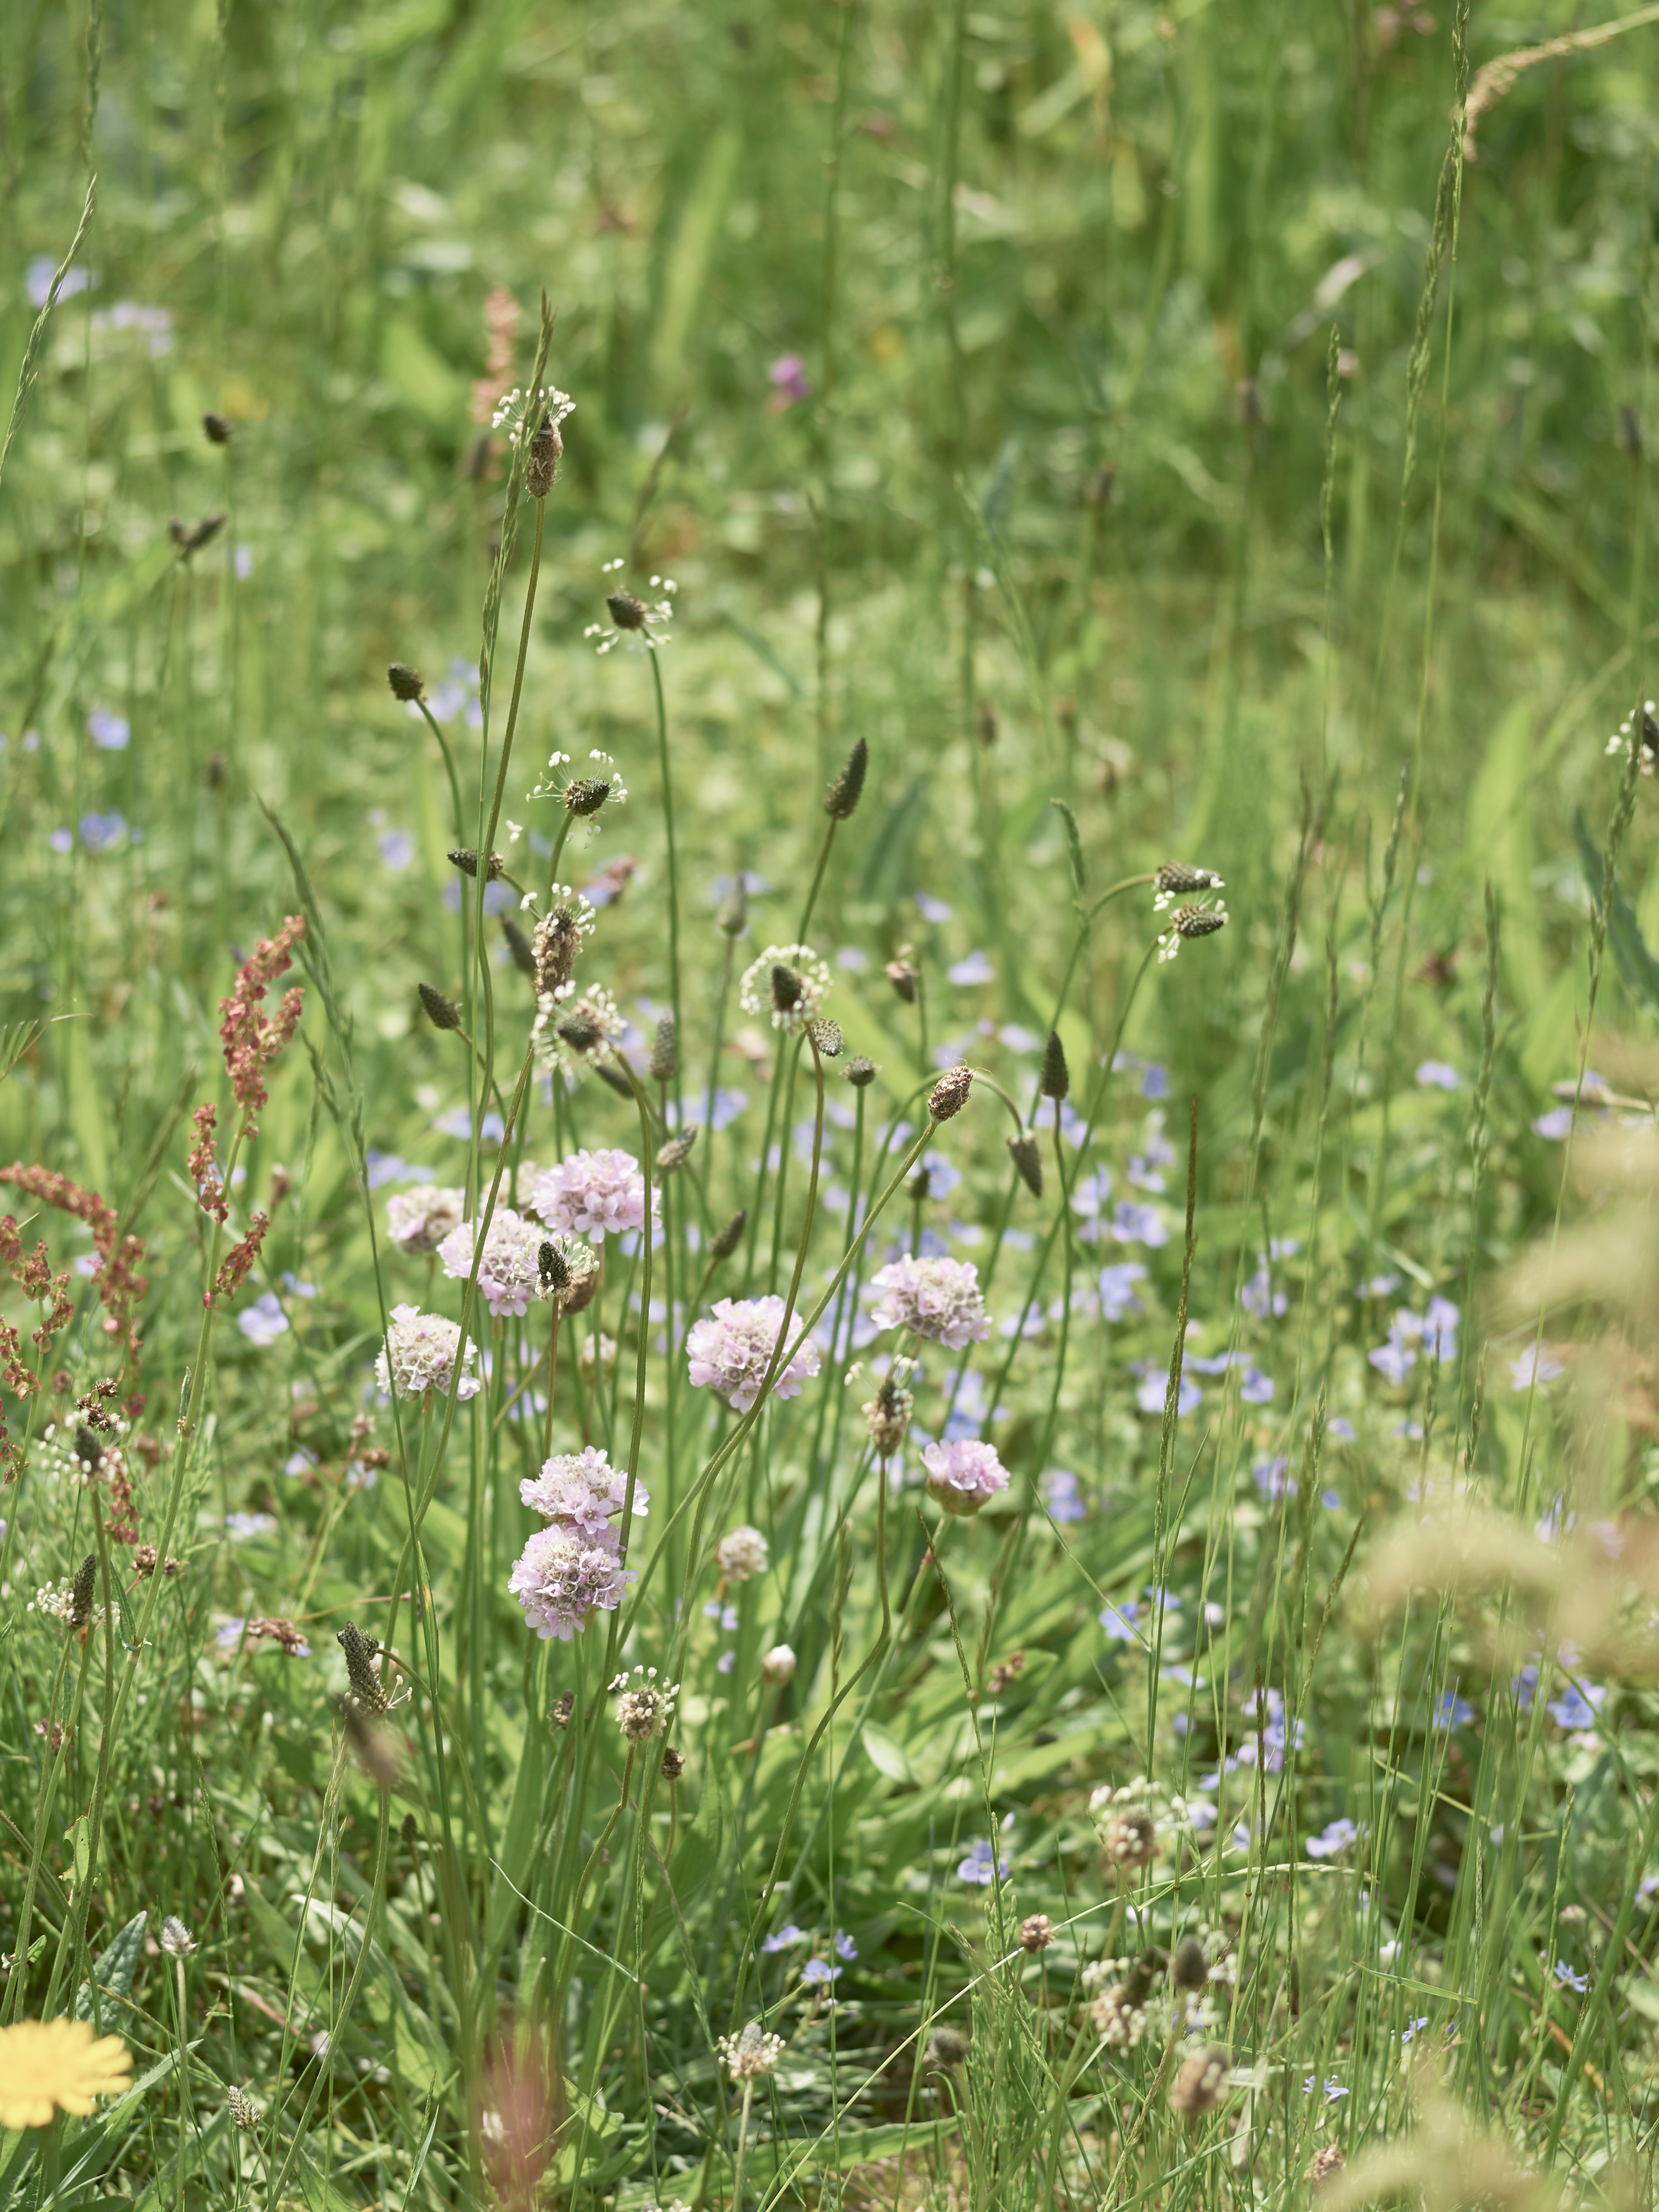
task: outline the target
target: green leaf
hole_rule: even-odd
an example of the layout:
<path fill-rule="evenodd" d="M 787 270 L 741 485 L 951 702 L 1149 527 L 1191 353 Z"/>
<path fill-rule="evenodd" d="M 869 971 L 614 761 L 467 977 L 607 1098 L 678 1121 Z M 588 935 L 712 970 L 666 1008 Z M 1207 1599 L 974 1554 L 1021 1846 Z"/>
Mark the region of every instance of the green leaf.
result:
<path fill-rule="evenodd" d="M 148 1913 L 142 1910 L 120 1929 L 103 1953 L 94 1960 L 91 1982 L 82 1984 L 76 1999 L 75 2017 L 82 2021 L 94 2018 L 94 1995 L 125 2002 L 129 1996 L 142 1954 Z"/>
<path fill-rule="evenodd" d="M 916 1778 L 905 1748 L 889 1732 L 873 1722 L 866 1722 L 863 1732 L 864 1747 L 872 1763 L 881 1774 L 897 1783 L 914 1784 Z"/>
<path fill-rule="evenodd" d="M 1620 976 L 1634 1000 L 1650 1015 L 1659 1018 L 1659 963 L 1645 945 L 1632 903 L 1614 880 L 1607 923 L 1607 933 Z M 1575 811 L 1573 828 L 1582 866 L 1593 905 L 1600 910 L 1605 873 L 1605 858 L 1588 830 L 1581 811 Z"/>

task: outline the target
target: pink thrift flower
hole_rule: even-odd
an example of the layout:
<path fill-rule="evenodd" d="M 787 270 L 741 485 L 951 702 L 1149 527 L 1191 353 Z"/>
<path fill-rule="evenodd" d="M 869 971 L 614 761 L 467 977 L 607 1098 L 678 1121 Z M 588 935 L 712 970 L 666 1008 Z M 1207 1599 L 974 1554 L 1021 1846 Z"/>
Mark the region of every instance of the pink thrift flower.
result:
<path fill-rule="evenodd" d="M 693 1324 L 687 1336 L 690 1378 L 694 1386 L 711 1386 L 739 1414 L 749 1411 L 757 1398 L 775 1352 L 787 1309 L 782 1297 L 774 1295 L 753 1300 L 717 1302 L 713 1313 Z M 805 1340 L 777 1376 L 773 1394 L 782 1400 L 799 1395 L 805 1381 L 819 1372 L 818 1352 L 809 1339 Z"/>
<path fill-rule="evenodd" d="M 625 1151 L 615 1148 L 595 1152 L 580 1151 L 542 1173 L 535 1181 L 530 1202 L 532 1210 L 552 1228 L 590 1236 L 641 1230 L 644 1223 L 645 1180 L 638 1163 Z M 653 1217 L 659 1212 L 659 1193 L 652 1191 Z"/>
<path fill-rule="evenodd" d="M 544 1462 L 538 1477 L 520 1480 L 521 1501 L 550 1521 L 563 1522 L 593 1542 L 615 1547 L 618 1538 L 611 1521 L 623 1511 L 627 1492 L 627 1471 L 609 1466 L 606 1450 L 590 1447 L 579 1454 L 556 1455 Z M 648 1511 L 648 1494 L 644 1482 L 635 1480 L 634 1513 L 642 1516 Z"/>
<path fill-rule="evenodd" d="M 806 398 L 811 393 L 812 386 L 801 356 L 791 353 L 780 357 L 772 363 L 768 374 L 775 392 L 771 404 L 775 412 Z"/>
<path fill-rule="evenodd" d="M 478 1270 L 477 1285 L 494 1317 L 524 1315 L 530 1303 L 546 1295 L 540 1276 L 539 1253 L 545 1237 L 538 1225 L 509 1208 L 500 1208 L 492 1218 Z M 445 1237 L 436 1249 L 447 1277 L 464 1281 L 472 1272 L 475 1224 L 463 1223 Z"/>
<path fill-rule="evenodd" d="M 918 1259 L 907 1255 L 878 1272 L 871 1285 L 880 1295 L 871 1316 L 878 1328 L 908 1328 L 916 1334 L 957 1350 L 988 1336 L 990 1329 L 974 1265 L 944 1257 Z"/>
<path fill-rule="evenodd" d="M 621 1567 L 614 1547 L 595 1543 L 557 1522 L 532 1534 L 509 1577 L 508 1590 L 518 1599 L 539 1638 L 568 1641 L 584 1627 L 597 1610 L 615 1610 L 626 1584 L 635 1579 L 633 1571 Z"/>
<path fill-rule="evenodd" d="M 994 1446 L 974 1439 L 932 1443 L 921 1451 L 928 1492 L 948 1513 L 970 1516 L 991 1497 L 1008 1486 L 1009 1478 Z"/>

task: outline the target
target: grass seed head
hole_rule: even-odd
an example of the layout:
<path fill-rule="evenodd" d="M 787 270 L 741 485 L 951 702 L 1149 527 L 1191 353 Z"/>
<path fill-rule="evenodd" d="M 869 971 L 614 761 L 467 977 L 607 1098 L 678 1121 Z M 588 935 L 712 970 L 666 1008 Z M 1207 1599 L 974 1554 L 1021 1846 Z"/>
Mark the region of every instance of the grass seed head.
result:
<path fill-rule="evenodd" d="M 372 1662 L 380 1651 L 379 1639 L 364 1636 L 353 1624 L 348 1623 L 337 1631 L 337 1639 L 343 1653 L 351 1694 L 360 1710 L 376 1716 L 386 1713 L 388 1703 L 380 1680 Z"/>
<path fill-rule="evenodd" d="M 94 1601 L 98 1562 L 96 1553 L 88 1553 L 72 1580 L 70 1591 L 75 1625 L 83 1625 L 91 1620 Z"/>
<path fill-rule="evenodd" d="M 671 1083 L 678 1073 L 679 1061 L 675 1018 L 671 1012 L 660 1017 L 657 1023 L 648 1063 L 649 1074 L 658 1083 Z"/>
<path fill-rule="evenodd" d="M 1066 1098 L 1070 1087 L 1070 1076 L 1064 1048 L 1057 1031 L 1050 1030 L 1043 1049 L 1039 1082 L 1040 1096 L 1059 1101 Z"/>
<path fill-rule="evenodd" d="M 731 1257 L 740 1243 L 746 1224 L 746 1208 L 738 1208 L 721 1228 L 710 1239 L 708 1247 L 711 1261 L 720 1263 Z"/>

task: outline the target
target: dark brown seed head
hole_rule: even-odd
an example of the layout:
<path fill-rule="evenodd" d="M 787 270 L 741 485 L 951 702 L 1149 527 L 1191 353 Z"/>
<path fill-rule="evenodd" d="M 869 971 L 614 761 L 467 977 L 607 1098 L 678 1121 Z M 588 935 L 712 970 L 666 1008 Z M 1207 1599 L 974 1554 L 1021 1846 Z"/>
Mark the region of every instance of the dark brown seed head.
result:
<path fill-rule="evenodd" d="M 418 671 L 405 664 L 393 663 L 386 669 L 388 684 L 394 697 L 402 702 L 417 702 L 423 696 L 424 681 Z"/>
<path fill-rule="evenodd" d="M 536 974 L 536 962 L 530 940 L 522 929 L 509 915 L 501 917 L 503 935 L 509 949 L 514 966 L 521 972 L 534 980 Z"/>
<path fill-rule="evenodd" d="M 453 864 L 465 875 L 475 879 L 477 874 L 478 857 L 475 848 L 451 848 L 447 856 Z M 493 854 L 489 856 L 486 880 L 496 880 L 501 873 L 504 863 L 501 854 Z"/>
<path fill-rule="evenodd" d="M 678 1781 L 685 1772 L 688 1762 L 684 1753 L 671 1747 L 663 1751 L 660 1770 L 662 1778 L 672 1784 Z"/>
<path fill-rule="evenodd" d="M 778 1012 L 787 1014 L 799 1004 L 803 994 L 803 980 L 798 972 L 781 963 L 773 963 L 770 972 L 770 989 L 773 1006 Z"/>
<path fill-rule="evenodd" d="M 202 416 L 202 428 L 204 434 L 210 442 L 221 446 L 228 445 L 233 438 L 233 426 L 225 416 L 215 410 L 209 410 Z"/>
<path fill-rule="evenodd" d="M 94 1430 L 84 1422 L 77 1425 L 74 1444 L 75 1456 L 89 1468 L 95 1468 L 104 1457 L 105 1445 Z"/>
<path fill-rule="evenodd" d="M 579 1053 L 592 1051 L 603 1041 L 605 1033 L 592 1015 L 579 1009 L 556 1025 L 556 1033 L 562 1040 Z"/>
<path fill-rule="evenodd" d="M 1022 1948 L 1030 1954 L 1036 1954 L 1047 1948 L 1053 1940 L 1053 1924 L 1048 1916 L 1039 1913 L 1030 1916 L 1022 1923 L 1019 1931 L 1019 1940 Z"/>
<path fill-rule="evenodd" d="M 994 708 L 989 702 L 983 702 L 979 707 L 976 720 L 977 735 L 981 744 L 988 749 L 994 745 L 999 733 L 998 720 Z"/>
<path fill-rule="evenodd" d="M 874 1079 L 878 1071 L 877 1063 L 864 1055 L 855 1055 L 848 1060 L 844 1072 L 848 1083 L 857 1089 L 866 1089 Z"/>
<path fill-rule="evenodd" d="M 617 629 L 628 631 L 638 631 L 645 628 L 647 619 L 647 610 L 642 602 L 631 593 L 621 592 L 607 595 L 606 605 Z"/>
<path fill-rule="evenodd" d="M 461 1026 L 461 1012 L 456 1004 L 432 985 L 422 981 L 417 986 L 420 1002 L 431 1024 L 441 1031 L 453 1031 Z"/>
<path fill-rule="evenodd" d="M 671 1013 L 661 1016 L 657 1022 L 648 1066 L 649 1074 L 659 1083 L 672 1083 L 679 1070 L 675 1018 Z"/>
<path fill-rule="evenodd" d="M 934 1085 L 929 1097 L 927 1110 L 934 1121 L 943 1121 L 953 1117 L 962 1110 L 968 1102 L 972 1085 L 972 1071 L 964 1066 L 947 1070 Z"/>
<path fill-rule="evenodd" d="M 1035 1196 L 1042 1197 L 1043 1186 L 1042 1154 L 1037 1140 L 1029 1131 L 1019 1131 L 1006 1139 L 1008 1152 L 1022 1180 Z"/>
<path fill-rule="evenodd" d="M 406 1847 L 412 1848 L 419 1839 L 419 1825 L 414 1813 L 410 1811 L 405 1814 L 399 1828 L 400 1839 Z"/>
<path fill-rule="evenodd" d="M 1068 1095 L 1070 1085 L 1069 1071 L 1062 1042 L 1057 1032 L 1051 1030 L 1044 1047 L 1041 1068 L 1039 1087 L 1041 1097 L 1063 1101 Z"/>
<path fill-rule="evenodd" d="M 526 462 L 526 485 L 532 497 L 540 500 L 545 497 L 553 487 L 563 450 L 561 431 L 551 414 L 544 416 L 540 425 L 530 441 Z"/>
<path fill-rule="evenodd" d="M 570 814 L 584 818 L 598 813 L 610 796 L 611 785 L 608 779 L 598 778 L 574 779 L 565 786 L 562 799 Z"/>
<path fill-rule="evenodd" d="M 708 1248 L 711 1260 L 722 1262 L 732 1255 L 741 1240 L 746 1223 L 746 1209 L 739 1208 L 720 1231 L 710 1238 Z"/>
<path fill-rule="evenodd" d="M 388 1702 L 380 1678 L 371 1662 L 380 1650 L 378 1639 L 365 1636 L 349 1622 L 337 1631 L 337 1638 L 344 1656 L 350 1690 L 358 1711 L 379 1715 L 386 1712 Z"/>
<path fill-rule="evenodd" d="M 177 516 L 169 519 L 168 532 L 183 559 L 186 559 L 210 542 L 223 526 L 226 518 L 223 513 L 207 516 L 195 524 L 187 524 Z"/>
<path fill-rule="evenodd" d="M 550 1712 L 550 1723 L 555 1729 L 562 1730 L 568 1728 L 574 1711 L 574 1692 L 568 1690 L 561 1694 Z"/>
<path fill-rule="evenodd" d="M 1207 1985 L 1210 1962 L 1202 1943 L 1196 1936 L 1187 1936 L 1176 1945 L 1170 1960 L 1170 1977 L 1175 1987 L 1188 1993 L 1197 1992 Z"/>
<path fill-rule="evenodd" d="M 806 1033 L 821 1056 L 827 1059 L 837 1059 L 843 1048 L 843 1035 L 839 1024 L 824 1018 L 817 1018 L 805 1024 Z"/>
<path fill-rule="evenodd" d="M 538 1248 L 538 1276 L 541 1285 L 556 1293 L 568 1290 L 571 1282 L 570 1270 L 556 1243 L 551 1241 L 544 1241 Z"/>
<path fill-rule="evenodd" d="M 874 1398 L 862 1408 L 870 1440 L 878 1456 L 884 1460 L 893 1457 L 905 1440 L 914 1407 L 914 1397 L 890 1374 L 882 1382 Z"/>
<path fill-rule="evenodd" d="M 204 764 L 204 781 L 210 789 L 217 790 L 224 785 L 228 772 L 228 764 L 223 752 L 215 750 L 208 756 Z"/>
<path fill-rule="evenodd" d="M 1224 878 L 1215 871 L 1170 860 L 1161 865 L 1155 872 L 1154 883 L 1158 891 L 1185 897 L 1199 890 L 1224 888 Z"/>
<path fill-rule="evenodd" d="M 1225 927 L 1229 918 L 1224 911 L 1206 909 L 1188 905 L 1178 908 L 1172 917 L 1172 925 L 1177 935 L 1183 939 L 1196 939 L 1218 932 Z"/>
<path fill-rule="evenodd" d="M 830 787 L 823 801 L 824 810 L 832 818 L 843 820 L 851 817 L 858 806 L 866 781 L 868 763 L 867 742 L 860 737 L 854 745 L 842 768 Z"/>
<path fill-rule="evenodd" d="M 96 1553 L 88 1553 L 71 1583 L 70 1594 L 76 1624 L 84 1624 L 91 1619 L 95 1592 L 98 1561 Z"/>

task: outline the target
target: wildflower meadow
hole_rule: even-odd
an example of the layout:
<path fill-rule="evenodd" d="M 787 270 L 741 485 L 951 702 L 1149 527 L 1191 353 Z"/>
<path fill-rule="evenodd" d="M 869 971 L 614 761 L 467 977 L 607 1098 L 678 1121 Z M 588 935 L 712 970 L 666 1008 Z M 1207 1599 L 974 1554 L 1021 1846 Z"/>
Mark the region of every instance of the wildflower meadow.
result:
<path fill-rule="evenodd" d="M 228 2212 L 940 2212 L 1652 2204 L 1659 2093 L 1659 719 L 1654 547 L 1659 9 L 1111 0 L 669 6 L 661 0 L 17 0 L 0 18 L 0 2207 Z"/>

